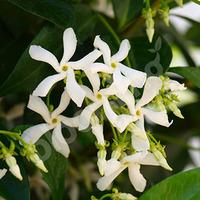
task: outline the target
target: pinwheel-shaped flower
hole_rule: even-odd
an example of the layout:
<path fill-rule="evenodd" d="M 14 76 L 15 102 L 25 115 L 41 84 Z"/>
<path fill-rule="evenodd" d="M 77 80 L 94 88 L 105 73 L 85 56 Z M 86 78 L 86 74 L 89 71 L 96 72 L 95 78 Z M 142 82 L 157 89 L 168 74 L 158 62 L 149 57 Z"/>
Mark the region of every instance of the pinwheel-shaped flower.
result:
<path fill-rule="evenodd" d="M 74 102 L 80 107 L 82 103 L 85 96 L 85 93 L 77 82 L 75 78 L 74 70 L 85 70 L 88 77 L 90 81 L 91 77 L 90 72 L 86 68 L 91 64 L 101 55 L 100 51 L 95 50 L 80 60 L 76 61 L 69 61 L 73 55 L 76 49 L 77 43 L 76 36 L 72 28 L 69 28 L 64 31 L 63 38 L 64 51 L 63 56 L 60 63 L 58 61 L 56 57 L 50 52 L 46 50 L 40 46 L 32 45 L 30 48 L 29 53 L 32 58 L 36 60 L 45 62 L 51 65 L 55 70 L 58 74 L 50 76 L 44 79 L 37 87 L 33 92 L 33 96 L 39 96 L 43 97 L 46 96 L 52 86 L 57 82 L 61 80 L 66 79 L 66 89 L 69 95 Z M 91 83 L 93 83 L 95 77 L 93 76 Z"/>
<path fill-rule="evenodd" d="M 123 132 L 126 128 L 133 120 L 133 116 L 127 114 L 123 114 L 117 115 L 113 110 L 108 100 L 108 97 L 114 94 L 118 93 L 117 89 L 118 88 L 113 85 L 110 86 L 110 87 L 103 89 L 98 88 L 97 92 L 92 92 L 88 87 L 82 86 L 82 87 L 85 91 L 86 95 L 92 102 L 90 105 L 86 106 L 80 115 L 80 119 L 79 130 L 83 130 L 87 128 L 89 126 L 91 117 L 94 112 L 99 108 L 102 106 L 103 106 L 104 112 L 111 124 L 119 130 L 119 132 Z"/>
<path fill-rule="evenodd" d="M 105 169 L 105 176 L 101 177 L 97 183 L 97 187 L 102 191 L 108 188 L 113 181 L 121 172 L 127 168 L 128 168 L 128 172 L 130 181 L 137 191 L 142 192 L 144 189 L 146 185 L 146 181 L 142 174 L 140 172 L 140 165 L 149 165 L 158 166 L 161 164 L 160 163 L 157 159 L 152 153 L 148 152 L 140 152 L 124 157 L 121 161 L 117 161 L 108 163 Z M 169 169 L 167 164 L 166 168 Z"/>
<path fill-rule="evenodd" d="M 127 57 L 130 49 L 130 45 L 128 40 L 126 39 L 121 42 L 120 47 L 118 52 L 112 56 L 111 55 L 111 51 L 107 43 L 102 40 L 101 40 L 99 36 L 96 36 L 94 43 L 94 46 L 102 51 L 103 55 L 104 63 L 106 64 L 100 63 L 96 63 L 92 64 L 92 72 L 96 73 L 99 72 L 103 72 L 111 74 L 113 74 L 113 81 L 117 84 L 118 90 L 118 91 L 125 92 L 129 85 L 131 85 L 134 87 L 140 88 L 144 85 L 146 78 L 146 73 L 130 68 L 120 63 L 122 61 Z"/>
<path fill-rule="evenodd" d="M 46 123 L 42 123 L 38 125 L 36 125 L 27 129 L 23 132 L 22 136 L 27 143 L 31 143 L 33 144 L 38 141 L 38 140 L 43 134 L 52 129 L 53 129 L 52 138 L 52 143 L 55 149 L 60 153 L 66 157 L 68 157 L 69 153 L 70 152 L 69 147 L 62 134 L 61 127 L 61 123 L 62 123 L 67 126 L 72 127 L 78 127 L 79 117 L 74 117 L 72 118 L 66 117 L 60 114 L 67 108 L 67 107 L 70 101 L 70 97 L 65 90 L 62 94 L 59 106 L 51 113 L 49 111 L 47 107 L 40 97 L 33 96 L 31 95 L 29 100 L 28 107 L 30 109 L 36 112 L 42 116 Z"/>

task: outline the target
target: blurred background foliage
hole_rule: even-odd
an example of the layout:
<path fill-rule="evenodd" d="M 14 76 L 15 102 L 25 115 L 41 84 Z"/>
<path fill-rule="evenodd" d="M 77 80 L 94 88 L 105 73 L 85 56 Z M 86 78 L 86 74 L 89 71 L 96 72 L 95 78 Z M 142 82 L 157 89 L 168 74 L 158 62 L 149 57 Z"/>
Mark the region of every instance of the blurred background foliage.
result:
<path fill-rule="evenodd" d="M 73 60 L 78 59 L 93 49 L 93 42 L 95 35 L 100 35 L 110 46 L 115 53 L 122 38 L 129 38 L 132 48 L 129 54 L 130 66 L 145 71 L 150 75 L 159 75 L 165 73 L 186 84 L 188 91 L 181 93 L 180 97 L 182 102 L 181 109 L 185 119 L 183 120 L 173 117 L 174 123 L 170 128 L 163 128 L 159 126 L 149 125 L 149 129 L 166 147 L 169 163 L 174 170 L 170 172 L 154 167 L 143 167 L 142 170 L 148 182 L 147 189 L 167 177 L 187 168 L 188 164 L 197 164 L 191 158 L 188 151 L 194 148 L 187 143 L 192 136 L 200 136 L 200 106 L 199 102 L 200 92 L 200 71 L 198 67 L 200 63 L 195 59 L 200 56 L 200 52 L 195 58 L 192 54 L 192 49 L 200 49 L 200 19 L 195 20 L 178 14 L 172 14 L 190 24 L 185 32 L 180 32 L 173 23 L 166 27 L 160 18 L 156 17 L 155 35 L 152 43 L 149 43 L 145 33 L 145 21 L 141 14 L 144 4 L 142 0 L 110 0 L 106 1 L 88 0 L 0 0 L 0 7 L 0 129 L 18 129 L 23 130 L 25 126 L 16 127 L 22 124 L 31 125 L 41 120 L 37 115 L 25 108 L 29 95 L 40 81 L 53 72 L 51 67 L 44 63 L 35 61 L 30 58 L 28 51 L 30 44 L 38 44 L 49 50 L 60 58 L 62 54 L 62 35 L 64 28 L 73 27 L 78 37 L 78 48 Z M 72 134 L 78 137 L 69 145 L 72 152 L 68 160 L 54 151 L 49 140 L 48 134 L 39 141 L 37 147 L 50 173 L 42 175 L 33 167 L 21 160 L 20 164 L 23 168 L 24 177 L 29 176 L 29 183 L 27 178 L 21 183 L 12 177 L 0 180 L 0 194 L 7 199 L 16 200 L 28 200 L 30 188 L 30 199 L 35 200 L 51 199 L 55 200 L 69 199 L 73 200 L 84 199 L 90 199 L 91 195 L 100 196 L 104 193 L 97 190 L 95 184 L 99 176 L 96 167 L 96 151 L 94 143 L 94 138 L 89 130 L 84 132 L 78 133 L 73 130 L 69 130 L 65 132 L 67 138 Z M 127 179 L 127 175 L 123 174 L 115 181 L 114 185 L 124 192 L 136 193 Z M 51 101 L 58 105 L 58 98 L 61 92 L 59 84 L 57 90 L 53 93 Z M 71 115 L 76 111 L 73 103 L 66 112 Z M 110 129 L 105 129 L 106 139 L 110 139 L 112 135 Z M 152 0 L 152 7 L 157 8 L 160 0 Z M 169 5 L 171 9 L 178 6 L 173 0 Z M 156 65 L 162 66 L 160 72 Z M 51 156 L 46 157 L 46 150 Z M 196 5 L 200 13 L 200 5 Z M 183 66 L 184 62 L 184 68 L 174 68 Z"/>

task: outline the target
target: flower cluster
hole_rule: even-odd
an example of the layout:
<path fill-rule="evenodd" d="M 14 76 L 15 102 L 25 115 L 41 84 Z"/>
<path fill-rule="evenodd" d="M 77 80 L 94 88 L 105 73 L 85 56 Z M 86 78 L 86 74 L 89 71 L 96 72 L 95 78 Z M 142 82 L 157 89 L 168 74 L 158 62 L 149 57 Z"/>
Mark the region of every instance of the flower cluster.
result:
<path fill-rule="evenodd" d="M 32 45 L 29 51 L 31 57 L 36 60 L 45 62 L 49 64 L 55 69 L 56 73 L 44 79 L 33 92 L 29 99 L 28 108 L 36 112 L 41 115 L 45 122 L 26 129 L 22 135 L 23 139 L 28 143 L 34 144 L 46 132 L 52 129 L 52 143 L 56 151 L 57 151 L 67 158 L 70 152 L 70 149 L 62 134 L 62 125 L 69 127 L 74 127 L 81 131 L 91 127 L 92 132 L 96 138 L 96 146 L 98 150 L 97 157 L 97 163 L 101 177 L 97 183 L 97 187 L 102 191 L 108 188 L 116 177 L 124 170 L 128 168 L 130 181 L 137 191 L 143 192 L 146 184 L 146 180 L 140 172 L 140 165 L 150 165 L 161 166 L 171 171 L 171 167 L 167 164 L 164 147 L 153 137 L 151 133 L 145 130 L 145 119 L 161 126 L 169 127 L 172 123 L 168 119 L 167 110 L 171 110 L 175 115 L 182 118 L 181 112 L 176 105 L 178 98 L 175 91 L 186 89 L 183 85 L 164 76 L 158 77 L 152 76 L 148 78 L 146 73 L 136 70 L 124 65 L 123 61 L 127 58 L 130 48 L 129 41 L 126 39 L 121 42 L 118 52 L 112 55 L 108 44 L 101 39 L 100 36 L 96 36 L 94 42 L 94 50 L 83 58 L 77 61 L 70 61 L 75 52 L 77 44 L 76 36 L 72 28 L 69 28 L 64 31 L 63 38 L 64 52 L 60 63 L 54 55 L 40 46 Z M 51 91 L 53 86 L 62 79 L 65 84 L 58 107 L 54 110 L 52 105 L 46 105 L 41 97 L 46 97 Z M 72 117 L 65 116 L 62 114 L 66 109 L 72 100 L 81 110 L 79 115 Z M 104 139 L 104 122 L 107 120 L 110 124 L 113 134 L 113 140 L 112 145 Z M 134 91 L 139 88 L 144 90 L 140 98 L 136 98 Z M 120 194 L 122 199 L 135 199 L 127 194 Z M 84 84 L 82 79 L 83 75 L 89 80 L 90 86 Z M 107 149 L 110 145 L 113 151 L 109 157 Z"/>

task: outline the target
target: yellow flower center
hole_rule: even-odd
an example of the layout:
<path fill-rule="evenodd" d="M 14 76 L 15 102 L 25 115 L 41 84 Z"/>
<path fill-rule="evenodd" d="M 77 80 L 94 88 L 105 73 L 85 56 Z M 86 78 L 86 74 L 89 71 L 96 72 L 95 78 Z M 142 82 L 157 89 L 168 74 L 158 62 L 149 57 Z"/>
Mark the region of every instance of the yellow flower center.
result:
<path fill-rule="evenodd" d="M 58 123 L 58 119 L 57 118 L 53 118 L 52 120 L 52 124 L 54 124 Z"/>
<path fill-rule="evenodd" d="M 68 66 L 67 65 L 63 65 L 62 67 L 62 71 L 64 71 L 64 72 L 68 70 Z"/>
<path fill-rule="evenodd" d="M 141 116 L 142 112 L 140 108 L 139 110 L 136 111 L 136 115 L 139 116 Z"/>
<path fill-rule="evenodd" d="M 115 69 L 117 67 L 117 63 L 113 62 L 111 63 L 111 67 Z"/>
<path fill-rule="evenodd" d="M 102 94 L 98 93 L 96 96 L 97 99 L 101 100 L 102 98 Z"/>

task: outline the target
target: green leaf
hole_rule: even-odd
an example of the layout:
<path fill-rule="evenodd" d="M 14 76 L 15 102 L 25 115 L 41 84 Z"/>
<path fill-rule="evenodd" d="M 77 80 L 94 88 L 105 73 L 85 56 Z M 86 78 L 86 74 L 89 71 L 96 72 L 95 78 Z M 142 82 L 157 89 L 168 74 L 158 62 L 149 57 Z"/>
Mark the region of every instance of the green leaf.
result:
<path fill-rule="evenodd" d="M 43 173 L 43 177 L 49 186 L 51 190 L 53 200 L 62 200 L 63 198 L 64 193 L 65 179 L 67 167 L 67 159 L 64 157 L 54 149 L 51 143 L 51 137 L 52 133 L 48 132 L 36 143 L 36 146 L 39 152 L 40 156 L 44 161 L 44 163 L 47 169 L 48 169 L 48 173 Z"/>
<path fill-rule="evenodd" d="M 1 179 L 0 180 L 0 196 L 4 197 L 7 200 L 28 200 L 30 199 L 29 194 L 29 186 L 28 177 L 25 170 L 23 161 L 21 159 L 17 159 L 17 162 L 20 168 L 23 179 L 22 181 L 19 180 L 15 177 L 9 172 L 7 172 L 5 176 Z M 1 160 L 0 165 L 0 169 L 5 168 L 3 167 L 7 168 L 7 167 Z"/>
<path fill-rule="evenodd" d="M 73 27 L 80 37 L 78 38 L 83 40 L 83 39 L 87 38 L 93 29 L 94 27 L 96 18 L 93 13 L 88 6 L 81 4 L 73 4 L 69 1 L 63 0 L 28 0 L 30 1 L 24 0 L 6 0 L 13 4 L 32 14 L 49 21 L 60 27 L 65 28 L 70 26 Z"/>
<path fill-rule="evenodd" d="M 200 5 L 200 0 L 191 0 L 194 2 Z"/>
<path fill-rule="evenodd" d="M 159 183 L 143 194 L 139 199 L 140 200 L 199 200 L 200 198 L 200 168 L 199 168 L 185 172 L 182 172 L 170 177 Z"/>
<path fill-rule="evenodd" d="M 130 58 L 134 58 L 135 60 L 136 68 L 140 70 L 144 71 L 149 75 L 160 75 L 167 71 L 171 62 L 172 56 L 172 52 L 170 47 L 166 41 L 163 38 L 154 36 L 154 39 L 152 43 L 149 43 L 147 37 L 140 37 L 131 39 L 130 41 L 132 49 L 129 55 Z"/>
<path fill-rule="evenodd" d="M 169 71 L 172 72 L 173 72 L 182 76 L 190 81 L 196 86 L 199 88 L 200 88 L 200 68 L 188 67 L 172 67 L 174 68 L 170 68 Z"/>
<path fill-rule="evenodd" d="M 118 0 L 112 0 L 113 5 L 114 9 L 115 16 L 118 22 L 118 25 L 119 29 L 123 28 L 125 26 L 133 20 L 134 20 L 135 17 L 139 15 L 143 7 L 143 1 L 139 0 L 122 0 L 124 1 Z"/>
<path fill-rule="evenodd" d="M 52 68 L 46 64 L 42 62 L 34 61 L 30 56 L 28 52 L 29 48 L 29 46 L 22 55 L 11 74 L 10 74 L 6 80 L 0 88 L 0 95 L 5 95 L 10 93 L 25 92 L 23 91 L 31 92 L 36 87 L 39 82 L 51 72 Z M 59 48 L 59 44 L 62 44 L 62 31 L 56 28 L 47 26 L 49 27 L 44 27 L 32 42 L 32 44 L 40 45 L 47 49 L 53 53 L 57 52 Z"/>

